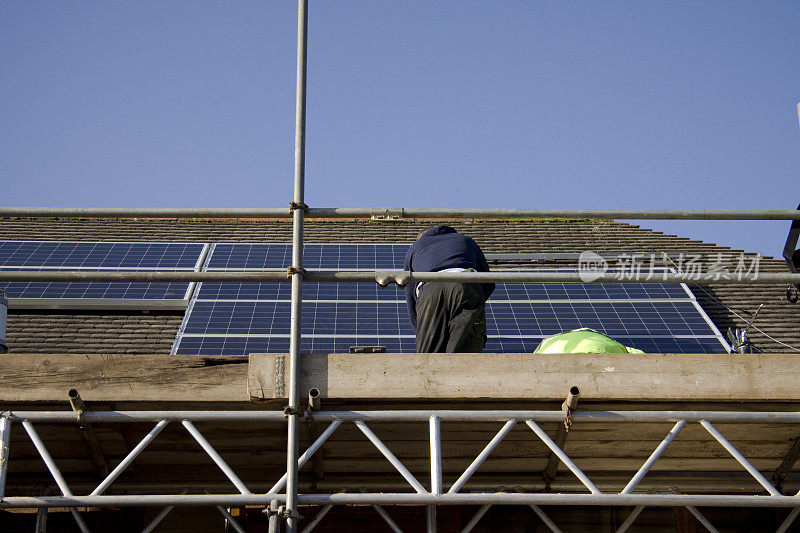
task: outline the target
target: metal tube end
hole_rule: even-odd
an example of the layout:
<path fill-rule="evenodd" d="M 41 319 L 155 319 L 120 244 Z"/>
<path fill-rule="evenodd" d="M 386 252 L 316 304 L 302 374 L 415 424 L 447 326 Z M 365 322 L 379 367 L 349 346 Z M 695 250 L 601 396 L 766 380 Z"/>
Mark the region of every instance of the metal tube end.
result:
<path fill-rule="evenodd" d="M 321 394 L 319 389 L 314 387 L 309 389 L 308 394 L 308 400 L 309 410 L 316 411 L 320 410 L 321 406 Z"/>
<path fill-rule="evenodd" d="M 68 391 L 68 395 L 70 404 L 73 410 L 77 412 L 82 412 L 85 408 L 85 404 L 78 391 L 78 390 L 73 388 Z"/>
<path fill-rule="evenodd" d="M 569 390 L 568 394 L 564 403 L 562 406 L 565 409 L 573 410 L 577 407 L 580 391 L 577 386 L 572 386 Z"/>

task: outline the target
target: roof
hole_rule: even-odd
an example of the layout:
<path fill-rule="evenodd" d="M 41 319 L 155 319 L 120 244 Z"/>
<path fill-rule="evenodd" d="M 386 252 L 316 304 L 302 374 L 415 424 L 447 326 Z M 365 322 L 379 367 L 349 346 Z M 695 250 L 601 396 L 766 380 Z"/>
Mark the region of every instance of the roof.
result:
<path fill-rule="evenodd" d="M 487 253 L 542 253 L 563 252 L 632 253 L 700 255 L 704 270 L 721 259 L 732 272 L 743 251 L 654 231 L 630 224 L 603 220 L 548 220 L 494 221 L 459 220 L 448 222 L 475 239 Z M 12 310 L 8 312 L 7 343 L 12 353 L 73 353 L 150 354 L 169 353 L 183 315 L 181 311 L 76 311 Z M 197 242 L 290 242 L 292 229 L 290 220 L 99 219 L 5 218 L 0 225 L 0 240 L 164 241 Z M 732 326 L 743 327 L 760 305 L 764 304 L 753 329 L 749 333 L 754 346 L 761 351 L 778 353 L 797 352 L 791 346 L 800 346 L 800 306 L 786 301 L 784 285 L 713 285 L 691 287 L 698 299 L 721 332 Z M 429 220 L 374 221 L 370 220 L 312 220 L 305 222 L 304 236 L 305 242 L 411 242 L 422 229 L 434 224 Z M 769 258 L 759 258 L 759 271 L 785 272 L 785 262 Z M 531 266 L 527 263 L 502 261 L 502 266 Z M 743 255 L 748 267 L 758 255 L 749 253 Z M 562 259 L 552 264 L 568 266 L 569 260 Z"/>

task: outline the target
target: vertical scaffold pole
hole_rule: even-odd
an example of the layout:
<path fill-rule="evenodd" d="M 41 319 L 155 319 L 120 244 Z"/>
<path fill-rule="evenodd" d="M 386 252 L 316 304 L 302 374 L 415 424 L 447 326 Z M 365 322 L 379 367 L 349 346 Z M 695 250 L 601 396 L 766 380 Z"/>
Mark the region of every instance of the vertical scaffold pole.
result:
<path fill-rule="evenodd" d="M 7 416 L 2 416 L 0 419 L 0 499 L 4 497 L 10 448 L 11 419 Z"/>
<path fill-rule="evenodd" d="M 289 406 L 287 448 L 286 525 L 287 533 L 296 533 L 298 525 L 297 509 L 299 438 L 298 432 L 299 426 L 297 381 L 301 346 L 301 315 L 303 248 L 305 146 L 306 97 L 307 17 L 308 0 L 298 0 L 297 80 L 296 93 L 295 165 L 294 170 L 294 199 L 292 204 L 293 226 L 292 276 L 289 373 Z"/>
<path fill-rule="evenodd" d="M 281 524 L 280 520 L 279 511 L 280 506 L 278 500 L 271 500 L 269 508 L 270 512 L 268 522 L 268 533 L 280 533 L 281 528 Z"/>
<path fill-rule="evenodd" d="M 431 478 L 431 493 L 439 496 L 442 492 L 442 475 L 441 452 L 441 439 L 440 418 L 434 415 L 429 418 L 430 442 Z M 426 507 L 427 533 L 436 533 L 437 529 L 437 508 L 434 504 Z"/>

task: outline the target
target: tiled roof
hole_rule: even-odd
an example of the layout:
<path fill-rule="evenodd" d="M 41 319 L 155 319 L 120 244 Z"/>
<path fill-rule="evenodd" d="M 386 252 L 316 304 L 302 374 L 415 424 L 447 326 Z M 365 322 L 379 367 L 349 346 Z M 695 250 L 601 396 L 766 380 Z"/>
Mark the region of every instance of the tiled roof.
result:
<path fill-rule="evenodd" d="M 701 254 L 705 267 L 721 258 L 733 269 L 741 251 L 662 233 L 615 221 L 579 220 L 489 221 L 458 220 L 447 222 L 472 237 L 489 253 L 527 252 L 532 253 L 594 251 L 600 253 L 628 252 Z M 7 345 L 16 353 L 168 353 L 182 318 L 181 312 L 68 312 L 24 311 L 11 309 L 8 318 Z M 161 220 L 47 219 L 14 218 L 0 220 L 0 240 L 176 241 L 188 242 L 291 242 L 291 222 L 286 220 Z M 760 304 L 764 304 L 755 326 L 778 341 L 800 348 L 800 304 L 791 304 L 785 300 L 785 285 L 712 285 L 693 288 L 694 293 L 722 332 L 731 325 L 743 326 Z M 434 224 L 427 220 L 377 221 L 341 220 L 307 220 L 303 237 L 308 242 L 410 242 L 421 230 Z M 768 339 L 756 330 L 750 330 L 750 337 L 757 348 L 766 352 L 793 352 L 798 351 Z M 760 271 L 785 272 L 784 262 L 762 257 Z M 748 266 L 756 255 L 746 254 Z"/>
<path fill-rule="evenodd" d="M 149 314 L 105 311 L 90 314 L 84 311 L 68 312 L 16 312 L 12 310 L 8 313 L 7 328 L 7 343 L 11 351 L 18 353 L 91 353 L 118 354 L 169 353 L 182 319 L 182 314 L 169 313 Z"/>

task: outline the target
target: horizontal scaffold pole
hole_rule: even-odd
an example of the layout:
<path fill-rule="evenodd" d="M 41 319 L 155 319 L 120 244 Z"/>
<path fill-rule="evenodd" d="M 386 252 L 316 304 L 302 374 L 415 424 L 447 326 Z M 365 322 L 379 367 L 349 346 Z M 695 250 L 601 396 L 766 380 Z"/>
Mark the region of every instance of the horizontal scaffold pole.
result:
<path fill-rule="evenodd" d="M 651 494 L 626 494 L 600 493 L 596 494 L 540 493 L 464 493 L 436 495 L 432 494 L 396 493 L 339 493 L 335 494 L 300 494 L 297 501 L 301 505 L 347 505 L 370 504 L 393 505 L 564 505 L 605 506 L 647 506 L 678 507 L 687 506 L 740 507 L 800 507 L 800 496 L 699 495 Z M 0 508 L 73 507 L 130 507 L 153 506 L 227 506 L 261 505 L 272 500 L 285 502 L 285 494 L 207 494 L 203 495 L 125 495 L 50 497 L 8 497 L 0 500 Z"/>
<path fill-rule="evenodd" d="M 376 282 L 382 285 L 396 283 L 401 286 L 416 282 L 456 281 L 466 283 L 680 283 L 747 284 L 800 284 L 800 273 L 750 273 L 746 274 L 706 272 L 689 272 L 679 273 L 566 271 L 560 272 L 520 272 L 497 270 L 489 272 L 419 272 L 397 271 L 306 271 L 304 282 Z M 291 282 L 285 271 L 272 272 L 236 271 L 215 272 L 211 271 L 196 272 L 154 271 L 123 272 L 119 271 L 74 271 L 19 270 L 15 271 L 0 271 L 0 281 L 51 282 L 275 282 Z"/>
<path fill-rule="evenodd" d="M 427 422 L 432 415 L 443 421 L 482 422 L 503 422 L 508 420 L 546 422 L 563 422 L 564 411 L 484 410 L 388 410 L 384 411 L 325 411 L 313 412 L 314 421 L 331 421 L 340 420 L 346 422 L 358 421 L 369 422 Z M 678 421 L 697 422 L 704 420 L 714 423 L 765 423 L 800 424 L 800 412 L 677 411 L 575 411 L 572 416 L 574 422 L 590 423 L 665 422 L 674 423 Z M 284 411 L 189 411 L 87 411 L 82 415 L 85 422 L 107 422 L 111 423 L 175 421 L 211 422 L 218 421 L 285 422 Z M 12 419 L 54 423 L 75 422 L 75 413 L 63 411 L 11 411 L 6 414 Z"/>
<path fill-rule="evenodd" d="M 377 207 L 373 208 L 308 208 L 305 218 L 366 218 L 385 216 L 399 218 L 432 219 L 530 219 L 553 218 L 586 219 L 641 219 L 658 220 L 673 219 L 696 220 L 800 220 L 800 210 L 697 210 L 675 209 L 661 210 L 631 209 L 464 209 Z M 100 218 L 252 218 L 257 219 L 292 218 L 290 208 L 84 208 L 0 207 L 0 217 L 77 217 Z"/>

